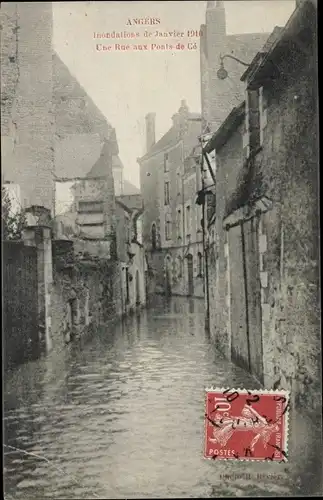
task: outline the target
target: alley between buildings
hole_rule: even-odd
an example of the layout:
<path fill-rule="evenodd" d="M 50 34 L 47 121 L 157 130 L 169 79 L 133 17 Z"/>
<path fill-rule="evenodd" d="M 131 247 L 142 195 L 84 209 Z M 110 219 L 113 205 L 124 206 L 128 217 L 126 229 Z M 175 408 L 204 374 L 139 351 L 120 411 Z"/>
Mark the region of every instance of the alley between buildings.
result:
<path fill-rule="evenodd" d="M 71 344 L 59 353 L 54 351 L 45 357 L 22 365 L 6 378 L 5 415 L 5 466 L 6 498 L 18 500 L 28 498 L 37 499 L 179 497 L 196 497 L 288 495 L 302 491 L 302 484 L 311 484 L 300 455 L 298 464 L 258 463 L 231 461 L 207 461 L 203 457 L 204 407 L 204 389 L 208 386 L 258 388 L 258 384 L 246 372 L 219 356 L 204 329 L 204 302 L 199 299 L 173 298 L 170 302 L 159 296 L 152 307 L 113 327 L 103 327 L 92 336 Z"/>

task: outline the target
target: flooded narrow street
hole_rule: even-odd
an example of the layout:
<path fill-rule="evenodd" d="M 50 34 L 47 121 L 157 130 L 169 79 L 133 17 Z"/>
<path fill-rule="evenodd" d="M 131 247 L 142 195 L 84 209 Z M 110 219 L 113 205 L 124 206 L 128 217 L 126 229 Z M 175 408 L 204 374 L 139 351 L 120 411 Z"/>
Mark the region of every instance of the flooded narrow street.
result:
<path fill-rule="evenodd" d="M 204 388 L 209 385 L 256 388 L 256 383 L 243 371 L 226 361 L 216 352 L 204 330 L 204 301 L 177 298 L 167 303 L 160 297 L 155 307 L 127 319 L 123 325 L 103 328 L 90 338 L 68 346 L 62 351 L 18 368 L 5 380 L 5 490 L 7 499 L 66 499 L 164 497 L 195 497 L 288 495 L 293 492 L 293 480 L 288 471 L 289 464 L 263 463 L 211 461 L 203 459 Z"/>

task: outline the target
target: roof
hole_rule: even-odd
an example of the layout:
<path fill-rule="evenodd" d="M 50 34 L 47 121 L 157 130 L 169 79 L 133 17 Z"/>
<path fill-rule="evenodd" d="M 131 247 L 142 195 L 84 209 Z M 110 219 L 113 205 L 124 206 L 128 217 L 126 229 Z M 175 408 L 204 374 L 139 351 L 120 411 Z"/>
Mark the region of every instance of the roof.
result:
<path fill-rule="evenodd" d="M 112 159 L 112 168 L 115 169 L 122 169 L 122 171 L 124 167 L 122 162 L 119 156 L 113 156 Z"/>
<path fill-rule="evenodd" d="M 245 100 L 239 106 L 232 109 L 232 110 L 215 134 L 211 138 L 204 148 L 205 153 L 209 153 L 215 149 L 216 150 L 220 148 L 224 145 L 228 138 L 232 133 L 240 124 L 243 121 L 245 113 Z"/>
<path fill-rule="evenodd" d="M 112 127 L 106 118 L 97 106 L 84 88 L 80 84 L 75 76 L 73 76 L 68 68 L 56 52 L 53 52 L 52 61 L 53 59 L 53 100 L 55 108 L 56 127 L 60 134 L 64 134 L 65 130 L 69 133 L 99 133 L 102 138 L 108 138 L 111 132 Z M 75 104 L 72 109 L 73 113 L 70 112 L 68 101 L 75 100 Z"/>
<path fill-rule="evenodd" d="M 116 199 L 118 201 L 128 208 L 127 209 L 127 210 L 133 212 L 133 211 L 137 211 L 142 212 L 143 210 L 143 200 L 140 194 L 135 194 L 137 195 L 125 195 L 117 196 Z"/>
<path fill-rule="evenodd" d="M 305 47 L 310 50 L 308 42 L 311 43 L 315 29 L 316 21 L 316 0 L 301 0 L 284 27 L 278 31 L 276 27 L 271 36 L 271 44 L 267 44 L 267 51 L 262 57 L 256 56 L 251 63 L 249 67 L 242 76 L 241 80 L 245 82 L 249 85 L 253 83 L 276 73 L 274 60 L 282 55 L 286 58 L 286 54 L 290 54 L 290 47 L 289 42 L 294 37 L 300 38 L 301 33 L 304 38 L 299 45 L 300 48 Z"/>
<path fill-rule="evenodd" d="M 124 180 L 123 183 L 123 195 L 129 196 L 133 195 L 137 195 L 140 194 L 140 189 L 135 186 L 130 182 L 126 180 Z"/>
<path fill-rule="evenodd" d="M 173 146 L 174 145 L 178 142 L 178 134 L 174 126 L 173 126 L 163 135 L 161 139 L 154 144 L 150 149 L 142 158 L 142 159 L 150 156 L 155 153 L 163 150 L 164 148 Z"/>
<path fill-rule="evenodd" d="M 140 160 L 145 159 L 156 153 L 161 151 L 168 147 L 171 147 L 177 144 L 179 140 L 178 129 L 174 126 L 172 126 L 150 149 L 144 156 L 140 158 Z M 187 118 L 188 121 L 201 121 L 201 114 L 196 112 L 189 112 Z"/>

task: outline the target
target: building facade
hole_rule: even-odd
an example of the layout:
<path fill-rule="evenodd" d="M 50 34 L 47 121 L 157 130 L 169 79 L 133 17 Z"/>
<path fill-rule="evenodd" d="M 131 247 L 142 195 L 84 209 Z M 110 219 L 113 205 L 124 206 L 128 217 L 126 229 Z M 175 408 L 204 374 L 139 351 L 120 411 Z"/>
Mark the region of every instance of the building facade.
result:
<path fill-rule="evenodd" d="M 141 195 L 129 195 L 116 197 L 117 240 L 117 252 L 121 278 L 122 300 L 122 314 L 125 315 L 139 310 L 146 305 L 146 273 L 147 269 L 144 248 L 142 242 L 142 223 L 143 205 Z"/>
<path fill-rule="evenodd" d="M 143 240 L 147 256 L 151 289 L 168 295 L 173 294 L 203 296 L 203 281 L 202 276 L 203 268 L 202 243 L 200 225 L 201 216 L 200 209 L 196 204 L 196 194 L 199 188 L 200 179 L 199 168 L 199 157 L 194 154 L 201 126 L 201 120 L 198 114 L 190 112 L 183 100 L 178 112 L 172 117 L 173 127 L 155 144 L 155 115 L 151 112 L 146 118 L 147 153 L 137 161 L 140 165 L 141 189 L 144 205 L 143 230 Z"/>
<path fill-rule="evenodd" d="M 2 180 L 20 186 L 20 198 L 16 201 L 23 209 L 32 205 L 43 206 L 53 211 L 54 202 L 54 117 L 52 104 L 53 82 L 52 49 L 52 37 L 53 27 L 51 3 L 7 2 L 2 2 L 0 11 L 1 21 L 1 140 L 2 168 Z"/>
<path fill-rule="evenodd" d="M 256 33 L 228 35 L 226 25 L 225 1 L 208 1 L 207 4 L 205 24 L 201 26 L 200 60 L 201 82 L 201 95 L 203 126 L 202 133 L 207 130 L 215 132 L 234 106 L 238 105 L 244 97 L 244 84 L 239 80 L 244 68 L 231 58 L 225 58 L 225 67 L 231 77 L 221 81 L 217 76 L 217 72 L 220 67 L 220 56 L 229 55 L 233 56 L 248 64 L 265 43 L 269 35 L 265 33 Z"/>
<path fill-rule="evenodd" d="M 243 364 L 268 388 L 283 387 L 291 391 L 292 403 L 296 408 L 314 410 L 321 397 L 319 385 L 319 353 L 320 347 L 319 292 L 318 159 L 318 138 L 316 24 L 316 9 L 312 1 L 303 1 L 298 5 L 284 28 L 265 52 L 257 55 L 242 77 L 245 87 L 245 102 L 233 110 L 206 147 L 208 151 L 215 149 L 217 154 L 216 221 L 210 228 L 210 250 L 214 256 L 214 272 L 210 279 L 215 290 L 214 305 L 215 313 L 211 320 L 212 334 L 223 351 Z"/>

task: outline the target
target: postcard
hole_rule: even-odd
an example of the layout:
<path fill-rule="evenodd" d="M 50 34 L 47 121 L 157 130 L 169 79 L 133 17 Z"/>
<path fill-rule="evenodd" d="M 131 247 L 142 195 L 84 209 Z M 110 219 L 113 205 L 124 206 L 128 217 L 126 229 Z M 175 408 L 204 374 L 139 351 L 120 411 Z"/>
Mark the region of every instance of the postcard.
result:
<path fill-rule="evenodd" d="M 316 0 L 139 1 L 7 2 L 1 3 L 1 192 L 2 196 L 4 496 L 6 500 L 261 497 L 322 496 L 322 357 L 320 323 L 320 276 L 317 9 Z"/>

